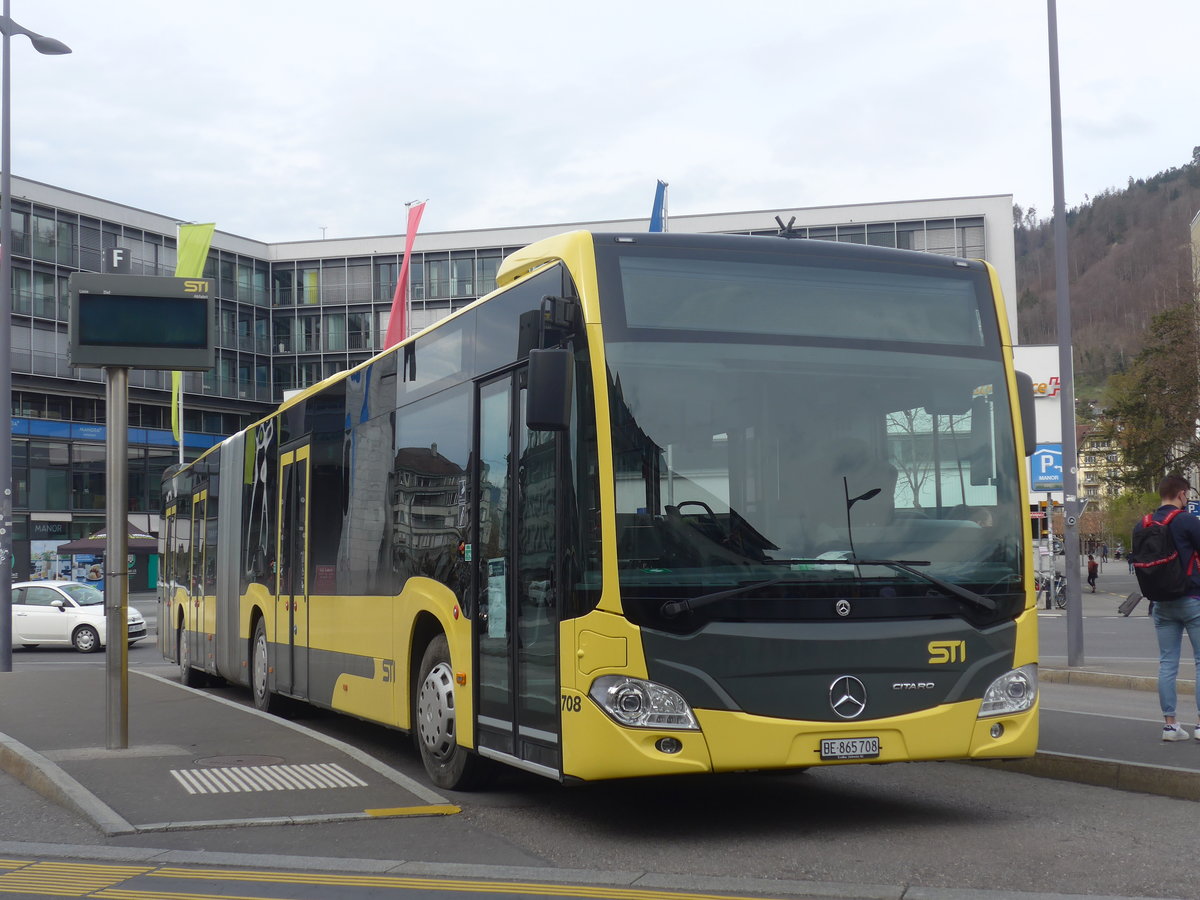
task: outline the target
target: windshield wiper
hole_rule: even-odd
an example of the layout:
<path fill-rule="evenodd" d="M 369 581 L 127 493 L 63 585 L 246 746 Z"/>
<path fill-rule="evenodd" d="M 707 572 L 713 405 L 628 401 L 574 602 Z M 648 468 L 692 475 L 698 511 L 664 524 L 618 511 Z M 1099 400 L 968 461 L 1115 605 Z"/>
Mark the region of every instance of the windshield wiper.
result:
<path fill-rule="evenodd" d="M 929 560 L 864 559 L 852 557 L 844 559 L 799 559 L 769 560 L 770 564 L 779 565 L 804 564 L 829 565 L 851 565 L 856 567 L 875 565 L 905 572 L 931 584 L 948 594 L 989 611 L 995 611 L 997 606 L 994 600 L 920 570 L 915 567 L 931 565 Z"/>
<path fill-rule="evenodd" d="M 721 600 L 748 592 L 757 588 L 770 586 L 781 582 L 787 579 L 788 575 L 783 575 L 775 578 L 757 581 L 722 591 L 702 595 L 694 598 L 675 601 L 667 601 L 660 609 L 660 614 L 666 618 L 674 618 L 686 612 L 693 611 Z"/>
<path fill-rule="evenodd" d="M 997 606 L 994 600 L 920 570 L 916 566 L 929 566 L 931 561 L 850 558 L 846 559 L 771 559 L 763 562 L 772 565 L 805 565 L 880 566 L 908 573 L 939 588 L 942 592 L 988 611 L 995 611 Z M 787 579 L 787 574 L 775 578 L 752 582 L 733 588 L 688 599 L 667 601 L 660 609 L 660 614 L 666 618 L 674 618 L 686 612 L 694 611 L 716 602 L 746 593 L 752 590 L 777 584 Z"/>

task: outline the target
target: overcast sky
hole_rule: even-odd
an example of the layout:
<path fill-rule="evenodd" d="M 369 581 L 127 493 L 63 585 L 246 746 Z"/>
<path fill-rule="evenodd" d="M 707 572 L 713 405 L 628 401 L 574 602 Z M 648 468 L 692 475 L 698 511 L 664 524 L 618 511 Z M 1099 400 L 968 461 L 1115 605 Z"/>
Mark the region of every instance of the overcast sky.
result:
<path fill-rule="evenodd" d="M 13 0 L 12 17 L 26 28 L 60 39 L 73 49 L 71 56 L 41 57 L 23 37 L 12 39 L 12 149 L 14 174 L 189 221 L 213 221 L 224 231 L 266 241 L 403 233 L 405 201 L 428 198 L 422 232 L 649 216 L 656 178 L 668 181 L 670 215 L 1008 193 L 1048 218 L 1053 201 L 1046 3 L 1042 0 L 862 0 L 834 3 L 805 0 L 608 0 L 604 2 L 439 0 L 205 0 L 196 4 L 172 0 Z M 1067 205 L 1188 161 L 1199 139 L 1194 53 L 1200 19 L 1198 0 L 1060 0 L 1058 14 Z"/>

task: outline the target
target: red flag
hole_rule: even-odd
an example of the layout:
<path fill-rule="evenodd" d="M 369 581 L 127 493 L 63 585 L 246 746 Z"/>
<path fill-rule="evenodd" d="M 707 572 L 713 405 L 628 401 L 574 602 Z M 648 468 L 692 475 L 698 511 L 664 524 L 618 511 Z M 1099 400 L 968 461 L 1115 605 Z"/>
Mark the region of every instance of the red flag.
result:
<path fill-rule="evenodd" d="M 421 202 L 409 205 L 405 249 L 396 287 L 383 349 L 391 347 L 403 340 L 407 335 L 407 286 L 412 248 L 425 203 Z"/>

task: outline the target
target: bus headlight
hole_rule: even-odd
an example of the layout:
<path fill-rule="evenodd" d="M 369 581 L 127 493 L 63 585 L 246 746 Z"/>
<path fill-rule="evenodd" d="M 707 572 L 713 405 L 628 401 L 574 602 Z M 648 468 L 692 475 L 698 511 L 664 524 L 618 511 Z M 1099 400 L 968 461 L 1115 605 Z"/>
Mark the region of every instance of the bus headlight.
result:
<path fill-rule="evenodd" d="M 993 681 L 985 692 L 978 716 L 980 718 L 1022 712 L 1031 708 L 1036 699 L 1038 689 L 1037 664 L 1029 664 L 1008 672 Z"/>
<path fill-rule="evenodd" d="M 629 727 L 699 730 L 699 726 L 688 704 L 678 692 L 659 684 L 625 676 L 610 675 L 600 677 L 593 682 L 589 694 L 602 710 L 619 724 Z"/>

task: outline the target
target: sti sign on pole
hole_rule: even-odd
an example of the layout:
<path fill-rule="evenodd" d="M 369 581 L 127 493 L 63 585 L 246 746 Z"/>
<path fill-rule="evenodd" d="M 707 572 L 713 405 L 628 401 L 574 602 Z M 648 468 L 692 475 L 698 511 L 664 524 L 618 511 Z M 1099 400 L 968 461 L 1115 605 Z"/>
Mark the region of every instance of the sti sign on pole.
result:
<path fill-rule="evenodd" d="M 1040 444 L 1031 457 L 1031 477 L 1030 486 L 1033 491 L 1052 491 L 1063 490 L 1062 444 Z"/>
<path fill-rule="evenodd" d="M 68 361 L 74 367 L 102 367 L 107 383 L 106 496 L 105 619 L 109 637 L 106 658 L 107 686 L 106 706 L 107 749 L 128 748 L 128 642 L 121 638 L 126 629 L 128 603 L 127 532 L 128 458 L 128 374 L 130 369 L 207 371 L 215 365 L 216 297 L 212 280 L 114 274 L 73 273 L 69 278 Z M 122 261 L 116 253 L 109 262 L 119 267 Z"/>

